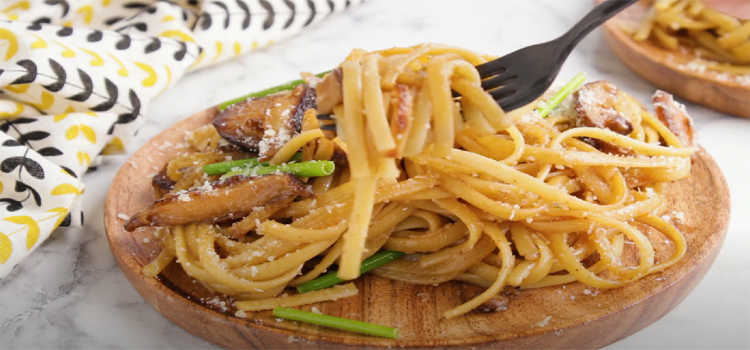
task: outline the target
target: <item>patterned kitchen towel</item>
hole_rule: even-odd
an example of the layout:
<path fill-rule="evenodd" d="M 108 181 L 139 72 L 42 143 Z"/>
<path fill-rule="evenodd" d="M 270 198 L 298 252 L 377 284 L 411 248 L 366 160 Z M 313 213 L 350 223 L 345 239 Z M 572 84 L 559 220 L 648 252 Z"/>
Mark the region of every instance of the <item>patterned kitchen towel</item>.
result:
<path fill-rule="evenodd" d="M 185 72 L 215 64 L 265 46 L 299 32 L 310 25 L 363 0 L 10 0 L 0 0 L 0 278 L 5 276 L 59 226 L 79 226 L 83 220 L 80 197 L 85 189 L 81 177 L 102 155 L 122 153 L 143 122 L 143 113 L 151 100 L 178 80 Z"/>

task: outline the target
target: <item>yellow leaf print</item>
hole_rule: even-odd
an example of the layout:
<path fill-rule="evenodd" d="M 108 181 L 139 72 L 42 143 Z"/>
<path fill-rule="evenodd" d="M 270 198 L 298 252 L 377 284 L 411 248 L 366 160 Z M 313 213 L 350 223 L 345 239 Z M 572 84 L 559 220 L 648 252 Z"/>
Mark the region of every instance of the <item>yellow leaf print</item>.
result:
<path fill-rule="evenodd" d="M 0 29 L 0 39 L 8 41 L 7 51 L 3 60 L 7 61 L 15 55 L 18 49 L 17 39 L 14 33 L 9 30 L 5 29 Z"/>
<path fill-rule="evenodd" d="M 62 56 L 67 58 L 71 58 L 76 57 L 76 53 L 68 47 L 58 42 L 54 42 L 58 45 L 64 48 L 65 49 L 62 53 Z"/>
<path fill-rule="evenodd" d="M 5 89 L 14 93 L 20 94 L 24 93 L 28 90 L 31 85 L 32 84 L 21 84 L 17 85 L 11 85 L 4 87 Z"/>
<path fill-rule="evenodd" d="M 29 33 L 30 34 L 38 39 L 31 44 L 31 49 L 37 49 L 46 48 L 47 46 L 47 44 L 43 39 L 36 35 Z"/>
<path fill-rule="evenodd" d="M 168 15 L 164 17 L 163 16 L 162 22 L 167 22 L 175 20 L 175 17 L 172 15 Z"/>
<path fill-rule="evenodd" d="M 67 140 L 72 140 L 78 137 L 80 131 L 80 127 L 77 125 L 73 125 L 75 126 L 72 126 L 67 130 L 65 135 Z"/>
<path fill-rule="evenodd" d="M 3 219 L 6 221 L 26 226 L 28 229 L 26 243 L 27 249 L 31 249 L 37 241 L 40 233 L 40 230 L 38 224 L 34 219 L 29 216 L 11 216 Z"/>
<path fill-rule="evenodd" d="M 154 69 L 150 66 L 144 63 L 138 62 L 134 62 L 135 65 L 146 72 L 149 76 L 142 81 L 142 85 L 145 87 L 150 87 L 154 86 L 157 80 L 157 75 Z"/>
<path fill-rule="evenodd" d="M 80 165 L 88 165 L 91 163 L 91 159 L 88 153 L 82 151 L 78 151 L 80 152 L 77 152 L 77 157 Z"/>
<path fill-rule="evenodd" d="M 87 125 L 81 123 L 80 128 L 80 129 L 86 139 L 93 144 L 97 143 L 96 142 L 96 133 L 92 128 Z"/>
<path fill-rule="evenodd" d="M 58 227 L 62 222 L 65 218 L 66 215 L 68 211 L 68 209 L 63 207 L 59 207 L 48 210 L 47 212 L 57 213 L 58 217 L 53 229 Z"/>
<path fill-rule="evenodd" d="M 124 145 L 122 141 L 119 137 L 114 137 L 105 147 L 103 151 L 103 154 L 107 155 L 120 154 L 125 153 Z"/>
<path fill-rule="evenodd" d="M 69 194 L 79 194 L 79 192 L 78 188 L 72 185 L 73 184 L 64 183 L 62 184 L 57 186 L 49 193 L 54 196 Z"/>
<path fill-rule="evenodd" d="M 240 55 L 242 51 L 241 43 L 237 41 L 236 41 L 234 45 L 234 51 L 235 55 Z"/>
<path fill-rule="evenodd" d="M 253 50 L 258 48 L 259 47 L 259 43 L 257 41 L 253 41 L 251 48 L 252 50 L 253 48 Z"/>
<path fill-rule="evenodd" d="M 44 110 L 42 111 L 47 110 L 51 108 L 55 101 L 54 96 L 50 93 L 46 91 L 42 91 L 41 96 L 41 102 L 37 104 L 33 104 L 37 109 Z"/>
<path fill-rule="evenodd" d="M 84 22 L 89 25 L 91 21 L 93 16 L 93 10 L 91 6 L 92 5 L 86 5 L 84 6 L 83 6 L 78 10 L 75 12 L 83 14 L 84 18 Z"/>
<path fill-rule="evenodd" d="M 79 49 L 94 57 L 94 59 L 89 63 L 93 66 L 100 66 L 104 65 L 104 61 L 101 57 L 101 56 L 94 52 L 86 49 L 82 48 L 79 47 Z"/>
<path fill-rule="evenodd" d="M 2 193 L 3 189 L 3 185 L 1 181 L 0 182 L 0 193 Z"/>
<path fill-rule="evenodd" d="M 119 75 L 123 77 L 128 77 L 129 75 L 128 71 L 120 60 L 110 53 L 108 53 L 109 56 L 114 59 L 121 68 L 117 71 L 118 75 Z"/>
<path fill-rule="evenodd" d="M 0 119 L 3 119 L 15 117 L 19 115 L 23 112 L 25 108 L 23 104 L 14 101 L 16 109 L 14 111 L 10 112 L 0 112 Z"/>
<path fill-rule="evenodd" d="M 102 0 L 102 3 L 103 7 L 107 7 L 111 2 L 111 0 Z"/>
<path fill-rule="evenodd" d="M 15 10 L 18 9 L 28 10 L 30 7 L 29 1 L 24 0 L 16 3 L 6 8 L 1 11 L 0 12 L 5 13 L 7 13 Z"/>
<path fill-rule="evenodd" d="M 223 49 L 223 43 L 217 41 L 216 44 L 216 56 L 211 60 L 212 62 L 216 60 L 222 55 Z"/>
<path fill-rule="evenodd" d="M 164 37 L 168 37 L 176 39 L 183 41 L 191 42 L 195 42 L 192 36 L 189 35 L 179 30 L 167 30 L 158 35 L 159 36 Z"/>
<path fill-rule="evenodd" d="M 6 263 L 10 257 L 12 253 L 12 244 L 8 236 L 1 232 L 0 233 L 0 264 Z"/>

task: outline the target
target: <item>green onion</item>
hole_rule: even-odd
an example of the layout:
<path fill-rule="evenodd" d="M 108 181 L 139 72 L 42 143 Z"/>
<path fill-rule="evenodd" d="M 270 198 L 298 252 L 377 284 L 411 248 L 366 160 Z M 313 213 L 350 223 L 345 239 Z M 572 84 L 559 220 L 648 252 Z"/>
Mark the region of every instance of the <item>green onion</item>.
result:
<path fill-rule="evenodd" d="M 303 79 L 299 79 L 276 86 L 260 91 L 248 94 L 244 96 L 233 99 L 219 104 L 219 111 L 223 110 L 232 105 L 236 103 L 244 101 L 250 98 L 262 97 L 276 93 L 281 91 L 292 90 L 297 86 L 305 82 Z M 330 72 L 330 70 L 315 75 L 321 77 Z"/>
<path fill-rule="evenodd" d="M 203 170 L 206 174 L 211 175 L 217 175 L 224 174 L 238 168 L 244 169 L 249 168 L 256 167 L 260 165 L 264 166 L 268 166 L 270 164 L 267 162 L 259 162 L 258 158 L 252 158 L 248 159 L 244 159 L 210 164 L 203 166 Z M 288 162 L 299 162 L 302 158 L 302 152 L 297 152 Z"/>
<path fill-rule="evenodd" d="M 403 256 L 404 252 L 398 252 L 385 250 L 381 250 L 372 256 L 364 260 L 362 263 L 360 272 L 363 274 L 388 263 Z M 334 271 L 298 286 L 297 289 L 299 293 L 304 293 L 324 289 L 335 285 L 345 281 L 345 280 L 338 278 L 337 273 Z"/>
<path fill-rule="evenodd" d="M 320 314 L 282 307 L 277 307 L 273 309 L 274 317 L 313 324 L 321 326 L 333 328 L 387 338 L 394 339 L 398 339 L 399 335 L 399 329 L 360 321 Z"/>
<path fill-rule="evenodd" d="M 585 76 L 583 73 L 579 73 L 562 88 L 556 92 L 543 108 L 538 109 L 537 111 L 542 118 L 548 116 L 551 111 L 559 106 L 562 101 L 572 92 L 578 88 L 585 80 Z"/>
<path fill-rule="evenodd" d="M 307 161 L 309 162 L 295 163 L 288 163 L 277 165 L 260 166 L 249 168 L 232 170 L 226 173 L 222 178 L 222 179 L 237 175 L 256 176 L 271 174 L 279 172 L 286 173 L 290 173 L 302 177 L 318 177 L 331 175 L 335 169 L 335 164 L 331 161 Z"/>

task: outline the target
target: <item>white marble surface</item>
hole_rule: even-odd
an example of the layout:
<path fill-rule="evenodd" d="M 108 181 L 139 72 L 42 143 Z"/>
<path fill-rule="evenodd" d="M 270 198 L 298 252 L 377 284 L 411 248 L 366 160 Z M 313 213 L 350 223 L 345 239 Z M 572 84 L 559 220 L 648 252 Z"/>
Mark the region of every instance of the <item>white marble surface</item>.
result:
<path fill-rule="evenodd" d="M 153 103 L 147 113 L 149 120 L 140 132 L 133 150 L 173 123 L 201 109 L 231 98 L 294 78 L 299 70 L 322 71 L 341 61 L 353 47 L 372 49 L 426 42 L 436 42 L 461 46 L 487 53 L 507 53 L 524 46 L 553 38 L 577 21 L 591 5 L 591 0 L 502 1 L 394 0 L 375 0 L 326 21 L 302 35 L 228 63 L 188 75 Z M 191 335 L 168 321 L 150 307 L 128 283 L 116 265 L 109 249 L 103 227 L 103 203 L 109 185 L 126 156 L 108 157 L 97 171 L 86 175 L 85 209 L 87 219 L 84 228 L 57 231 L 47 242 L 0 283 L 0 348 L 157 348 L 162 349 L 211 348 L 215 346 Z M 750 121 L 733 117 L 688 104 L 688 108 L 696 121 L 700 142 L 715 158 L 725 175 L 731 189 L 733 213 L 724 247 L 713 267 L 692 294 L 670 314 L 638 333 L 614 344 L 610 348 L 750 348 L 750 253 L 750 183 L 747 178 L 750 173 Z M 643 101 L 649 100 L 654 87 L 635 76 L 608 50 L 599 32 L 595 32 L 579 45 L 562 70 L 562 75 L 570 77 L 583 70 L 589 79 L 608 79 Z"/>

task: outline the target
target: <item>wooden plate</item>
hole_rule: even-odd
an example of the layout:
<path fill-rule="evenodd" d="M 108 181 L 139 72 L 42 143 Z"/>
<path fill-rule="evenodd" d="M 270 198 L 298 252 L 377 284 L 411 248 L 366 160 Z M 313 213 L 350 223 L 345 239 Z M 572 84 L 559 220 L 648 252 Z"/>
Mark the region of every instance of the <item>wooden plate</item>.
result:
<path fill-rule="evenodd" d="M 639 2 L 624 11 L 603 25 L 605 40 L 620 59 L 633 71 L 657 87 L 687 100 L 733 115 L 750 118 L 750 79 L 743 85 L 733 80 L 727 80 L 725 75 L 707 70 L 703 72 L 688 69 L 686 66 L 697 58 L 690 52 L 676 51 L 667 50 L 649 41 L 637 42 L 621 30 L 621 25 L 633 25 L 641 22 L 648 9 L 647 3 Z M 604 0 L 595 0 L 598 4 Z"/>
<path fill-rule="evenodd" d="M 691 177 L 669 185 L 670 210 L 686 213 L 678 227 L 687 236 L 688 250 L 685 258 L 667 271 L 648 276 L 622 288 L 610 290 L 593 290 L 579 283 L 558 287 L 521 291 L 513 295 L 507 311 L 486 314 L 471 313 L 451 320 L 444 319 L 441 313 L 472 298 L 482 288 L 462 283 L 446 283 L 436 286 L 416 286 L 367 275 L 355 282 L 361 293 L 355 297 L 313 305 L 326 314 L 356 319 L 400 328 L 403 337 L 397 341 L 359 335 L 285 321 L 278 321 L 268 312 L 248 313 L 247 318 L 235 317 L 235 310 L 227 300 L 213 296 L 189 278 L 177 264 L 172 264 L 156 279 L 144 277 L 140 271 L 161 248 L 149 227 L 130 234 L 121 227 L 126 218 L 151 203 L 154 198 L 148 174 L 156 172 L 179 151 L 174 145 L 182 143 L 185 133 L 208 123 L 216 114 L 216 109 L 209 109 L 183 120 L 157 136 L 138 151 L 125 163 L 113 181 L 106 200 L 105 225 L 111 249 L 122 271 L 133 286 L 157 311 L 182 328 L 215 344 L 228 348 L 287 348 L 332 349 L 359 347 L 431 347 L 438 348 L 474 346 L 478 348 L 598 348 L 619 340 L 653 323 L 680 303 L 696 286 L 715 260 L 724 239 L 729 215 L 729 196 L 725 180 L 711 157 L 703 149 L 697 154 Z M 300 308 L 309 311 L 313 306 Z"/>

